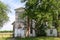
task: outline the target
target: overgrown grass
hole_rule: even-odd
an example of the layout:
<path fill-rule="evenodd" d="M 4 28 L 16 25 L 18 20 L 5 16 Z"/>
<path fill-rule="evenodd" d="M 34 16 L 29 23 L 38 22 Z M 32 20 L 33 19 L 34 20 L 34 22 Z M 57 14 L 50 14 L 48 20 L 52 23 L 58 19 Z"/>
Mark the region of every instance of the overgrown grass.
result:
<path fill-rule="evenodd" d="M 32 38 L 14 38 L 17 40 L 60 40 L 60 38 L 56 37 L 36 37 Z"/>
<path fill-rule="evenodd" d="M 0 40 L 10 40 L 6 37 L 0 37 Z"/>
<path fill-rule="evenodd" d="M 31 37 L 29 38 L 16 38 L 13 40 L 55 40 L 60 40 L 60 38 L 58 37 L 33 37 L 35 38 Z M 3 37 L 4 38 L 0 38 L 0 40 L 12 40 L 14 39 L 13 38 Z"/>

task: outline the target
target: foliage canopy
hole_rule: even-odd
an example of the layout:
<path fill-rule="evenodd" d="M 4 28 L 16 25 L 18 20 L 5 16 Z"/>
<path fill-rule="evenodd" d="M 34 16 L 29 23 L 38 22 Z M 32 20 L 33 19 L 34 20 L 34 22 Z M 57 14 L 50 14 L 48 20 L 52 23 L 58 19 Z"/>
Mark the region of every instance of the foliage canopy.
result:
<path fill-rule="evenodd" d="M 30 17 L 28 18 L 32 19 L 36 21 L 36 25 L 35 25 L 38 30 L 39 26 L 40 28 L 42 24 L 48 22 L 48 27 L 51 28 L 53 24 L 53 27 L 54 25 L 56 29 L 58 26 L 58 16 L 60 13 L 60 0 L 22 0 L 22 2 L 26 2 L 25 9 L 26 13 L 23 15 Z M 41 30 L 45 27 L 44 25 L 43 28 Z M 45 30 L 45 29 L 44 28 L 44 30 Z"/>
<path fill-rule="evenodd" d="M 9 17 L 8 17 L 7 13 L 9 12 L 9 7 L 8 9 L 7 5 L 0 1 L 0 26 L 2 27 L 5 22 L 7 22 Z"/>

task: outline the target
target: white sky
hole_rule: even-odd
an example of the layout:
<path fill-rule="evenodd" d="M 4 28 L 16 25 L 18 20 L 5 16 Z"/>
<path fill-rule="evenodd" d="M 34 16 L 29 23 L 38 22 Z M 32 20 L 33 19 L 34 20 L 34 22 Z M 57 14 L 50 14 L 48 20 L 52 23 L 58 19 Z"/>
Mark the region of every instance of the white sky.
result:
<path fill-rule="evenodd" d="M 0 0 L 1 1 L 8 5 L 9 6 L 11 11 L 13 12 L 9 13 L 8 12 L 9 20 L 0 30 L 13 30 L 13 26 L 11 25 L 15 20 L 15 13 L 14 9 L 21 7 L 25 7 L 24 6 L 25 3 L 21 3 L 20 0 Z"/>

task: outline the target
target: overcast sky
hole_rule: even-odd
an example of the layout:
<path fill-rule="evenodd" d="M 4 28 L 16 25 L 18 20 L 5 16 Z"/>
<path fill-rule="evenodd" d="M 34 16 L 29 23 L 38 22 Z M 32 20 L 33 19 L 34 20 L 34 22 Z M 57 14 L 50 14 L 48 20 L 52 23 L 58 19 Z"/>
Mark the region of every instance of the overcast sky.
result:
<path fill-rule="evenodd" d="M 24 7 L 24 4 L 26 3 L 21 3 L 20 0 L 0 0 L 1 1 L 3 2 L 11 8 L 9 9 L 13 12 L 9 13 L 8 12 L 9 20 L 0 30 L 13 30 L 13 26 L 10 24 L 15 21 L 15 10 L 13 10 L 20 7 Z"/>

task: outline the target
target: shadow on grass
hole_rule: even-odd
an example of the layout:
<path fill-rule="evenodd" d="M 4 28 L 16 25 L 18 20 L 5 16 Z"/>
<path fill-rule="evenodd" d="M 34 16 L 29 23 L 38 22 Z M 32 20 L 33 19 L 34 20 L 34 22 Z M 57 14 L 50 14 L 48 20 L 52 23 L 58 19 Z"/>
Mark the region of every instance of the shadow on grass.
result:
<path fill-rule="evenodd" d="M 31 37 L 29 38 L 5 38 L 5 40 L 60 40 L 60 39 L 59 39 L 56 37 L 57 38 L 53 37 Z"/>
<path fill-rule="evenodd" d="M 15 38 L 15 40 L 39 40 L 35 37 L 27 37 L 25 38 Z"/>
<path fill-rule="evenodd" d="M 5 40 L 54 40 L 54 38 L 50 38 L 42 37 L 31 37 L 29 38 L 8 38 Z"/>
<path fill-rule="evenodd" d="M 32 37 L 28 38 L 16 38 L 16 40 L 60 40 L 60 38 L 56 37 Z"/>
<path fill-rule="evenodd" d="M 8 37 L 6 38 L 4 39 L 6 40 L 11 40 L 13 38 Z"/>

